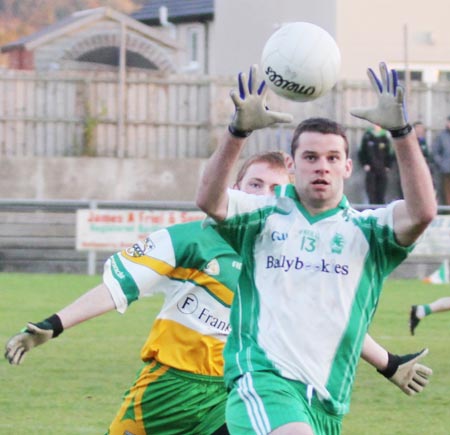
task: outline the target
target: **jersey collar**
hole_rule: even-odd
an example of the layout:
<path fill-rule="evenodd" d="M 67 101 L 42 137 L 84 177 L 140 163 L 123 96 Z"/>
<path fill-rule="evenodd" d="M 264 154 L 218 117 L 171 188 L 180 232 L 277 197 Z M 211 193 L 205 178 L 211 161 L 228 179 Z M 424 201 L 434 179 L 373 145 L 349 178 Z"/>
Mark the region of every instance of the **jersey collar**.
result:
<path fill-rule="evenodd" d="M 311 223 L 324 219 L 346 209 L 350 208 L 350 204 L 346 196 L 344 194 L 337 207 L 323 212 L 317 215 L 312 216 L 302 204 L 293 184 L 287 184 L 289 185 L 275 186 L 275 193 L 276 197 L 281 198 L 286 197 L 292 199 L 295 203 L 297 207 L 301 212 L 308 220 Z"/>

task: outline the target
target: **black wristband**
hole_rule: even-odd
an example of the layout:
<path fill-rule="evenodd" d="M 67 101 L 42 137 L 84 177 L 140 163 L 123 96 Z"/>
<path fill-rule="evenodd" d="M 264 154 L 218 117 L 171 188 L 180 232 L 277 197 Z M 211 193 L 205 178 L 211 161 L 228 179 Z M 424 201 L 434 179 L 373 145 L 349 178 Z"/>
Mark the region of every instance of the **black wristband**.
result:
<path fill-rule="evenodd" d="M 396 372 L 401 361 L 400 356 L 393 354 L 392 354 L 388 352 L 388 364 L 386 368 L 382 370 L 377 369 L 378 372 L 387 378 L 391 378 L 395 373 Z"/>
<path fill-rule="evenodd" d="M 399 129 L 389 130 L 393 138 L 400 138 L 404 137 L 409 134 L 412 130 L 412 126 L 409 124 L 407 124 L 407 125 Z"/>
<path fill-rule="evenodd" d="M 250 131 L 245 131 L 237 130 L 233 127 L 230 124 L 228 127 L 229 132 L 234 136 L 240 138 L 245 138 L 249 136 L 252 132 Z"/>
<path fill-rule="evenodd" d="M 53 331 L 53 335 L 52 338 L 55 338 L 63 332 L 64 330 L 60 317 L 56 314 L 54 314 L 48 318 L 44 320 L 44 322 L 48 322 L 50 324 Z"/>

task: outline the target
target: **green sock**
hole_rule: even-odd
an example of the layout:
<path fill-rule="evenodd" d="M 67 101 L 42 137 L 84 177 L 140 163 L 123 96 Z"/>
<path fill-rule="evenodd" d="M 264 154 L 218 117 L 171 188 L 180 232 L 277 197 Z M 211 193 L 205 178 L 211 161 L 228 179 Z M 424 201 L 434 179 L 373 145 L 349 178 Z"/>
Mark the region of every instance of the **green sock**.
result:
<path fill-rule="evenodd" d="M 423 305 L 425 313 L 425 317 L 426 316 L 432 313 L 432 311 L 430 307 L 430 305 L 426 305 L 428 304 L 424 305 Z"/>

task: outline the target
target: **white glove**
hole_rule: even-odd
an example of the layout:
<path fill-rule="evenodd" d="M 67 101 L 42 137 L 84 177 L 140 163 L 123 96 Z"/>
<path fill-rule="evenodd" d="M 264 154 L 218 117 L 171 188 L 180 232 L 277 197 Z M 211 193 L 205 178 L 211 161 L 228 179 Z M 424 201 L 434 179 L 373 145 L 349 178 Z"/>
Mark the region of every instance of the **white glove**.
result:
<path fill-rule="evenodd" d="M 26 353 L 35 347 L 43 344 L 52 338 L 56 337 L 64 331 L 59 317 L 55 314 L 39 323 L 28 323 L 26 328 L 8 340 L 5 347 L 5 358 L 13 365 L 19 365 L 23 360 Z"/>
<path fill-rule="evenodd" d="M 257 65 L 252 65 L 250 71 L 248 79 L 245 73 L 240 73 L 238 77 L 239 93 L 235 88 L 230 92 L 230 96 L 235 106 L 236 111 L 229 126 L 229 130 L 234 136 L 241 137 L 246 137 L 254 130 L 265 128 L 277 123 L 289 123 L 293 121 L 292 114 L 271 111 L 266 107 L 267 89 L 264 81 L 258 82 L 257 78 L 258 74 L 258 69 Z"/>
<path fill-rule="evenodd" d="M 389 71 L 385 63 L 379 63 L 381 82 L 372 69 L 368 67 L 367 74 L 372 86 L 378 97 L 378 103 L 375 107 L 367 108 L 357 108 L 351 109 L 350 113 L 354 116 L 368 121 L 390 131 L 394 138 L 404 136 L 411 131 L 411 127 L 407 121 L 407 115 L 405 105 L 403 88 L 398 83 L 397 71 L 393 70 Z"/>
<path fill-rule="evenodd" d="M 428 349 L 424 349 L 420 352 L 401 356 L 389 354 L 389 359 L 388 366 L 384 371 L 377 370 L 403 391 L 406 395 L 414 395 L 422 392 L 429 382 L 429 377 L 433 374 L 432 369 L 416 362 L 428 354 Z"/>

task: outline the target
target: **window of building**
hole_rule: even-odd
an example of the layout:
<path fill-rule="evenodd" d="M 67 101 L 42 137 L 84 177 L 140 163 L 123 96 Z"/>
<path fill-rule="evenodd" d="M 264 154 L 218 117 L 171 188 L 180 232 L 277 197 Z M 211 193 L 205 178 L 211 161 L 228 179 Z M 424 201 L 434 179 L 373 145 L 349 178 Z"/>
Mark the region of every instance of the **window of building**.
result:
<path fill-rule="evenodd" d="M 411 81 L 422 82 L 423 80 L 423 72 L 418 70 L 410 70 L 409 73 L 409 77 Z M 404 70 L 397 70 L 398 77 L 400 81 L 405 81 L 406 75 Z"/>
<path fill-rule="evenodd" d="M 441 82 L 450 82 L 450 71 L 439 71 L 438 74 L 438 81 Z"/>
<path fill-rule="evenodd" d="M 189 30 L 189 61 L 192 62 L 198 62 L 199 58 L 199 54 L 198 52 L 199 48 L 198 44 L 199 42 L 199 34 L 198 29 L 192 28 L 190 29 Z"/>
<path fill-rule="evenodd" d="M 200 49 L 200 40 L 201 42 L 200 33 L 200 29 L 197 27 L 189 27 L 187 31 L 187 62 L 189 70 L 198 70 L 200 66 L 200 56 L 201 58 Z"/>

